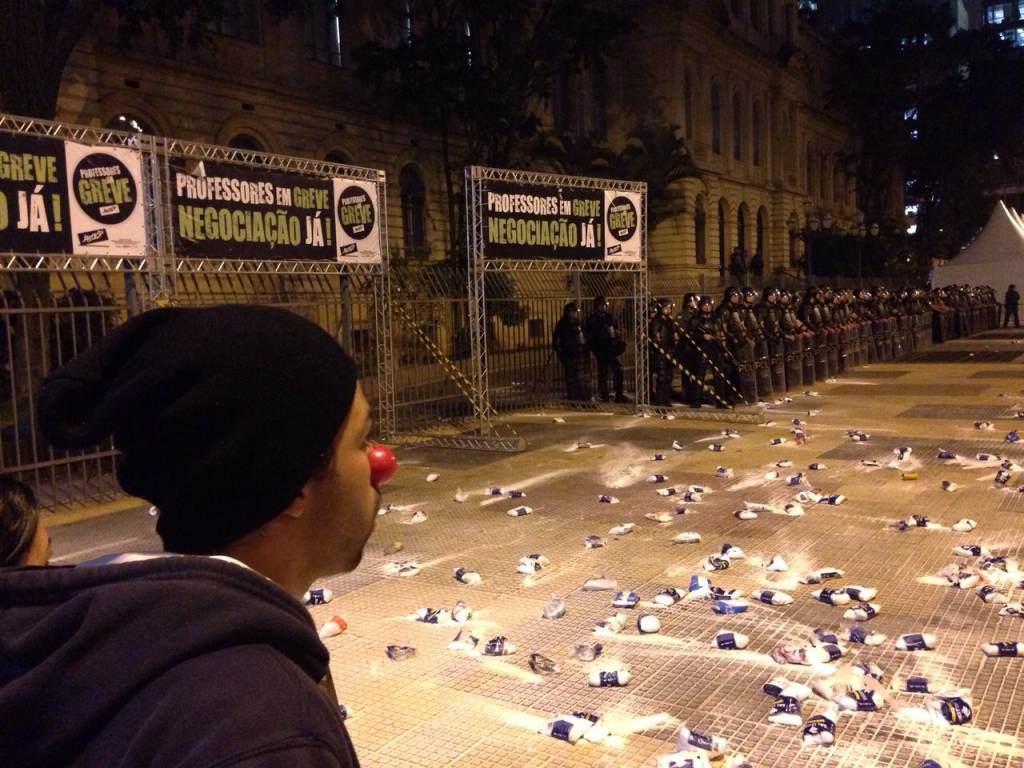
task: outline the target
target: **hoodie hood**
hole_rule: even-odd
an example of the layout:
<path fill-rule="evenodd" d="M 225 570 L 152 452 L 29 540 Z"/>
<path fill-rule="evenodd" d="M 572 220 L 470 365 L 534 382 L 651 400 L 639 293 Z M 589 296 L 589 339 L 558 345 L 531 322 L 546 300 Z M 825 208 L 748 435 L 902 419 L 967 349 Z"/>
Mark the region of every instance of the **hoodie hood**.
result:
<path fill-rule="evenodd" d="M 172 669 L 197 658 L 240 646 L 270 646 L 316 684 L 327 672 L 328 654 L 305 607 L 274 583 L 238 565 L 206 557 L 170 556 L 122 564 L 91 567 L 23 568 L 0 572 L 0 723 L 0 754 L 7 765 L 47 765 L 64 762 L 81 749 L 141 691 Z"/>

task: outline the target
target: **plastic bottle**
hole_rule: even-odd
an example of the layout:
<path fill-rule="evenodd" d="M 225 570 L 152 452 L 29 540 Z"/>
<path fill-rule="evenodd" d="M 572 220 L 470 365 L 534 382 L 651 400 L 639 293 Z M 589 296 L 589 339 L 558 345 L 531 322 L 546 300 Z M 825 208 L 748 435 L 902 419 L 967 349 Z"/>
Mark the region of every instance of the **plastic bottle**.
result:
<path fill-rule="evenodd" d="M 605 539 L 598 535 L 594 534 L 591 534 L 584 537 L 584 544 L 586 548 L 591 549 L 601 548 L 605 546 Z"/>
<path fill-rule="evenodd" d="M 657 473 L 650 475 L 646 478 L 646 482 L 653 483 L 662 483 L 667 481 L 668 479 L 666 475 Z"/>
<path fill-rule="evenodd" d="M 797 698 L 789 696 L 779 696 L 773 703 L 769 712 L 768 717 L 769 722 L 780 725 L 784 725 L 792 727 L 799 727 L 802 722 L 802 715 L 801 702 Z"/>
<path fill-rule="evenodd" d="M 937 452 L 937 458 L 941 460 L 954 460 L 958 457 L 954 452 L 941 448 Z"/>
<path fill-rule="evenodd" d="M 935 635 L 926 633 L 917 633 L 898 636 L 895 642 L 896 650 L 909 651 L 932 650 L 937 647 L 937 639 Z"/>
<path fill-rule="evenodd" d="M 552 659 L 536 652 L 530 654 L 528 661 L 531 670 L 539 674 L 552 674 L 560 671 L 558 664 Z"/>
<path fill-rule="evenodd" d="M 677 494 L 679 491 L 679 489 L 675 487 L 665 487 L 663 488 L 656 489 L 657 494 L 664 497 L 668 497 Z"/>
<path fill-rule="evenodd" d="M 573 744 L 577 743 L 591 726 L 591 722 L 567 715 L 560 715 L 556 718 L 546 723 L 543 732 L 552 737 Z"/>
<path fill-rule="evenodd" d="M 611 670 L 609 671 L 597 671 L 591 672 L 588 676 L 588 684 L 592 687 L 623 687 L 627 685 L 631 679 L 631 674 L 626 670 Z"/>
<path fill-rule="evenodd" d="M 449 623 L 451 619 L 451 615 L 447 609 L 442 608 L 438 609 L 430 608 L 419 608 L 416 612 L 417 620 L 424 623 L 433 624 L 445 624 Z"/>
<path fill-rule="evenodd" d="M 845 593 L 854 600 L 862 602 L 868 602 L 877 596 L 877 589 L 872 587 L 866 587 L 859 585 L 848 585 L 844 587 Z"/>
<path fill-rule="evenodd" d="M 713 760 L 719 758 L 724 753 L 728 746 L 726 739 L 718 736 L 706 735 L 688 728 L 686 724 L 682 724 L 677 731 L 676 747 L 679 752 L 694 748 L 709 753 L 708 757 Z"/>
<path fill-rule="evenodd" d="M 932 693 L 936 692 L 937 686 L 933 685 L 925 676 L 912 675 L 907 677 L 900 676 L 894 677 L 890 685 L 893 690 L 909 693 Z"/>
<path fill-rule="evenodd" d="M 725 650 L 745 649 L 749 644 L 749 637 L 741 633 L 722 630 L 716 633 L 712 640 L 712 645 L 720 649 Z"/>
<path fill-rule="evenodd" d="M 453 570 L 453 575 L 454 579 L 468 585 L 474 586 L 482 583 L 482 579 L 479 573 L 460 567 Z"/>
<path fill-rule="evenodd" d="M 949 492 L 954 492 L 958 489 L 958 485 L 954 482 L 949 480 L 942 480 L 941 486 L 944 491 Z"/>
<path fill-rule="evenodd" d="M 575 711 L 570 714 L 576 718 L 584 720 L 591 724 L 584 734 L 584 739 L 593 743 L 601 743 L 608 737 L 609 731 L 598 715 L 582 711 Z"/>
<path fill-rule="evenodd" d="M 339 635 L 347 629 L 347 622 L 341 617 L 336 615 L 323 624 L 319 630 L 318 634 L 321 639 L 327 639 Z"/>
<path fill-rule="evenodd" d="M 722 444 L 714 443 L 709 446 L 709 450 L 713 452 L 724 452 L 725 448 Z"/>
<path fill-rule="evenodd" d="M 701 542 L 701 537 L 699 533 L 693 532 L 681 532 L 673 537 L 672 542 L 678 544 L 693 544 Z"/>
<path fill-rule="evenodd" d="M 643 614 L 638 617 L 636 623 L 639 634 L 654 634 L 660 632 L 661 627 L 660 620 L 655 616 L 651 614 Z"/>
<path fill-rule="evenodd" d="M 612 600 L 612 605 L 616 607 L 625 608 L 632 608 L 636 606 L 639 601 L 639 595 L 635 592 L 618 591 L 614 596 Z"/>
<path fill-rule="evenodd" d="M 846 630 L 846 639 L 852 643 L 870 646 L 878 646 L 885 642 L 886 636 L 882 634 L 874 632 L 860 625 L 856 625 Z"/>
<path fill-rule="evenodd" d="M 812 692 L 809 687 L 800 683 L 796 683 L 781 677 L 776 677 L 763 684 L 762 689 L 765 693 L 775 698 L 783 696 L 792 697 L 802 701 L 810 697 Z"/>
<path fill-rule="evenodd" d="M 977 544 L 962 544 L 954 547 L 952 551 L 953 555 L 961 557 L 980 557 L 989 554 L 988 550 Z"/>
<path fill-rule="evenodd" d="M 597 497 L 597 501 L 600 503 L 613 504 L 619 503 L 619 498 L 606 494 L 602 494 Z"/>
<path fill-rule="evenodd" d="M 794 600 L 793 597 L 785 593 L 766 589 L 756 589 L 751 594 L 751 598 L 766 604 L 776 606 L 783 606 L 792 604 Z"/>
<path fill-rule="evenodd" d="M 681 589 L 670 587 L 664 589 L 653 598 L 651 601 L 660 606 L 667 607 L 673 605 L 683 599 L 685 593 Z"/>
<path fill-rule="evenodd" d="M 835 606 L 840 606 L 849 604 L 852 600 L 847 593 L 841 589 L 832 589 L 825 588 L 811 591 L 811 596 L 818 601 Z"/>
<path fill-rule="evenodd" d="M 978 589 L 976 595 L 986 603 L 995 604 L 1006 604 L 1009 598 L 1003 593 L 997 590 L 997 588 L 991 585 L 986 585 Z"/>
<path fill-rule="evenodd" d="M 821 471 L 827 469 L 827 464 L 817 462 L 809 464 L 808 469 L 814 471 Z"/>
<path fill-rule="evenodd" d="M 489 656 L 500 656 L 511 655 L 515 653 L 517 649 L 515 645 L 509 642 L 505 636 L 496 636 L 487 641 L 483 649 L 482 654 Z"/>
<path fill-rule="evenodd" d="M 731 564 L 731 559 L 725 556 L 711 555 L 706 558 L 703 563 L 704 570 L 709 571 L 719 571 L 728 569 Z"/>
<path fill-rule="evenodd" d="M 720 600 L 735 600 L 743 597 L 744 593 L 742 590 L 734 588 L 728 589 L 716 586 L 710 586 L 710 597 Z"/>
<path fill-rule="evenodd" d="M 730 468 L 722 466 L 717 466 L 715 472 L 716 477 L 723 479 L 730 479 L 734 477 L 734 471 Z"/>
<path fill-rule="evenodd" d="M 746 521 L 753 520 L 758 518 L 758 513 L 748 508 L 733 511 L 732 515 L 736 518 L 742 521 Z"/>
<path fill-rule="evenodd" d="M 874 689 L 866 688 L 846 692 L 837 697 L 836 702 L 841 710 L 846 711 L 874 712 L 880 710 L 884 705 L 884 695 L 879 691 Z"/>
<path fill-rule="evenodd" d="M 925 706 L 934 723 L 946 725 L 963 725 L 969 723 L 973 720 L 973 706 L 966 689 L 959 689 L 955 691 L 941 693 L 927 700 Z"/>
<path fill-rule="evenodd" d="M 333 591 L 327 587 L 311 589 L 304 594 L 302 602 L 306 605 L 318 605 L 330 603 L 333 599 Z"/>
<path fill-rule="evenodd" d="M 1013 657 L 1024 656 L 1024 642 L 1003 641 L 983 644 L 981 648 L 985 655 L 991 657 Z"/>
<path fill-rule="evenodd" d="M 542 610 L 542 618 L 549 619 L 557 619 L 565 616 L 566 606 L 565 600 L 552 593 L 545 603 Z"/>
<path fill-rule="evenodd" d="M 833 746 L 835 738 L 835 729 L 838 718 L 838 712 L 834 707 L 830 706 L 812 715 L 803 726 L 802 738 L 804 743 L 810 745 Z"/>
<path fill-rule="evenodd" d="M 719 600 L 712 603 L 712 609 L 716 614 L 728 615 L 746 612 L 750 606 L 745 600 Z"/>
<path fill-rule="evenodd" d="M 512 517 L 519 517 L 528 515 L 532 513 L 533 509 L 530 507 L 523 505 L 521 505 L 508 510 L 506 514 Z"/>

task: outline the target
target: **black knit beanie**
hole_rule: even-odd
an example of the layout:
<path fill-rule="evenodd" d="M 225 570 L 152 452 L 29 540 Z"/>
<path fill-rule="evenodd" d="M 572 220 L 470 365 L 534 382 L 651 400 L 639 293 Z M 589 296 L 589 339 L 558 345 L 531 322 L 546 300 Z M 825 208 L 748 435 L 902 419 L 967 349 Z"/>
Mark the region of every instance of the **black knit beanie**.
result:
<path fill-rule="evenodd" d="M 57 448 L 85 448 L 112 437 L 121 455 L 116 475 L 123 490 L 154 503 L 160 511 L 156 529 L 168 552 L 208 553 L 261 526 L 285 509 L 331 450 L 333 440 L 350 409 L 357 381 L 355 363 L 330 335 L 314 324 L 286 310 L 248 305 L 225 305 L 198 309 L 168 308 L 152 310 L 129 320 L 64 367 L 48 375 L 41 388 L 37 415 L 44 435 Z"/>

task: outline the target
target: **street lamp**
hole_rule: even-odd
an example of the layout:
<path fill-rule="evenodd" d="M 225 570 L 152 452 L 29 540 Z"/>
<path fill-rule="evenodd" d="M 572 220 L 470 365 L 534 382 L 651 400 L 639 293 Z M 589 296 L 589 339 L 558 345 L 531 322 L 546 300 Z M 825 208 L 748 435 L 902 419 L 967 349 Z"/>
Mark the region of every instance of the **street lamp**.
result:
<path fill-rule="evenodd" d="M 852 235 L 857 238 L 857 276 L 858 288 L 863 288 L 862 273 L 862 253 L 863 245 L 869 234 L 873 238 L 879 234 L 880 229 L 878 223 L 873 223 L 869 226 L 865 226 L 864 221 L 865 218 L 863 212 L 857 211 L 855 218 L 856 226 Z"/>

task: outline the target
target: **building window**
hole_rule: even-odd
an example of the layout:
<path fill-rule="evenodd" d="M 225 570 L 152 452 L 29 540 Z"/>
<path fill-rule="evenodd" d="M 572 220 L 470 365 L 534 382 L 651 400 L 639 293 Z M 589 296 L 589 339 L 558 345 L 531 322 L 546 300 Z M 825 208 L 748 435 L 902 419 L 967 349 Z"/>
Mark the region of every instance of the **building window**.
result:
<path fill-rule="evenodd" d="M 344 152 L 340 150 L 330 150 L 324 158 L 326 162 L 329 162 L 344 165 L 352 165 L 353 163 L 352 159 Z"/>
<path fill-rule="evenodd" d="M 151 134 L 156 133 L 145 119 L 128 113 L 119 113 L 109 120 L 106 127 L 110 129 L 118 130 L 135 133 L 142 133 Z"/>
<path fill-rule="evenodd" d="M 573 74 L 566 70 L 561 73 L 556 82 L 553 97 L 553 120 L 556 128 L 580 136 L 602 141 L 607 138 L 607 78 L 605 68 L 599 64 L 588 68 L 581 72 Z"/>
<path fill-rule="evenodd" d="M 811 146 L 808 145 L 806 153 L 805 176 L 805 185 L 808 196 L 813 197 L 816 195 L 814 184 L 816 180 L 815 165 L 815 154 Z"/>
<path fill-rule="evenodd" d="M 259 10 L 259 3 L 255 0 L 222 0 L 220 13 L 210 20 L 207 25 L 208 31 L 256 44 L 260 43 Z"/>
<path fill-rule="evenodd" d="M 755 103 L 752 112 L 752 161 L 755 166 L 759 166 L 761 162 L 762 134 L 762 117 L 760 104 Z"/>
<path fill-rule="evenodd" d="M 726 268 L 727 250 L 727 205 L 725 199 L 721 198 L 718 204 L 718 237 L 719 273 L 724 274 Z"/>
<path fill-rule="evenodd" d="M 693 110 L 693 94 L 692 79 L 689 72 L 684 73 L 683 94 L 684 122 L 684 131 L 687 139 L 693 138 L 693 123 L 694 119 Z"/>
<path fill-rule="evenodd" d="M 403 0 L 401 4 L 401 16 L 400 21 L 401 25 L 400 32 L 400 42 L 407 46 L 411 45 L 413 34 L 413 17 L 411 5 L 411 0 Z"/>
<path fill-rule="evenodd" d="M 985 11 L 985 20 L 986 24 L 996 25 L 1000 24 L 1012 17 L 1012 5 L 1009 3 L 1000 3 L 988 6 Z"/>
<path fill-rule="evenodd" d="M 1017 48 L 1024 47 L 1024 28 L 1013 28 L 1000 31 L 999 35 L 1004 41 L 1009 42 L 1012 46 Z"/>
<path fill-rule="evenodd" d="M 315 0 L 310 3 L 306 19 L 307 46 L 310 57 L 317 61 L 337 67 L 342 66 L 342 4 L 336 0 Z"/>
<path fill-rule="evenodd" d="M 733 129 L 732 133 L 733 155 L 735 160 L 743 160 L 743 113 L 740 94 L 734 94 L 732 102 Z"/>
<path fill-rule="evenodd" d="M 710 97 L 711 117 L 711 142 L 713 154 L 721 154 L 721 103 L 720 88 L 717 83 L 712 83 Z"/>
<path fill-rule="evenodd" d="M 227 144 L 231 148 L 244 150 L 259 151 L 265 151 L 265 148 L 259 140 L 250 134 L 244 133 L 235 135 Z"/>
<path fill-rule="evenodd" d="M 695 239 L 695 244 L 696 264 L 701 265 L 706 264 L 706 216 L 703 196 L 697 196 L 695 203 L 694 219 Z"/>
<path fill-rule="evenodd" d="M 406 257 L 421 258 L 427 254 L 425 213 L 426 193 L 425 186 L 417 168 L 410 164 L 401 169 L 399 178 L 404 250 Z"/>
<path fill-rule="evenodd" d="M 737 247 L 745 252 L 747 245 L 747 226 L 748 210 L 747 206 L 744 202 L 739 208 L 737 214 Z"/>
<path fill-rule="evenodd" d="M 758 211 L 756 221 L 755 253 L 761 255 L 762 260 L 762 264 L 767 264 L 767 256 L 765 246 L 765 235 L 767 224 L 767 213 L 765 208 L 761 207 Z"/>

